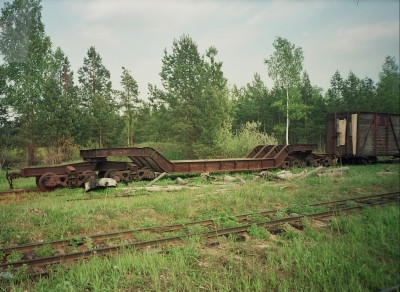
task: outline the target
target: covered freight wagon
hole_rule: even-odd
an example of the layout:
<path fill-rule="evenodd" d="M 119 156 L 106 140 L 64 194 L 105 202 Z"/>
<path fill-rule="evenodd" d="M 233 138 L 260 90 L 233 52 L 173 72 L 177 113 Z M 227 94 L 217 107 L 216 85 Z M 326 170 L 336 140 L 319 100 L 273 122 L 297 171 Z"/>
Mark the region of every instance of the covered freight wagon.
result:
<path fill-rule="evenodd" d="M 378 156 L 391 156 L 400 157 L 400 114 L 377 113 L 369 112 L 363 112 L 349 111 L 347 112 L 339 112 L 328 114 L 326 121 L 326 152 L 341 157 L 344 161 L 351 162 L 375 162 Z"/>

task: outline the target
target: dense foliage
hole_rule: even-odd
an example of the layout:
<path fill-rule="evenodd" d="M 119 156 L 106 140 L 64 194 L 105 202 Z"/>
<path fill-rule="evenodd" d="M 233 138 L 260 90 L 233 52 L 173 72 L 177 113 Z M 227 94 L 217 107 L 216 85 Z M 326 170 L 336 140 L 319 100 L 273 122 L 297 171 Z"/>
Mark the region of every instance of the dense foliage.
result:
<path fill-rule="evenodd" d="M 218 50 L 211 45 L 202 55 L 193 39 L 186 34 L 174 40 L 170 50 L 165 49 L 160 74 L 162 89 L 150 84 L 148 100 L 140 100 L 138 84 L 128 69 L 122 68 L 121 91 L 113 89 L 110 72 L 103 64 L 98 50 L 93 46 L 89 48 L 75 79 L 69 60 L 60 47 L 54 50 L 41 18 L 41 0 L 15 0 L 4 4 L 0 17 L 0 58 L 4 61 L 0 66 L 0 166 L 17 158 L 19 163 L 58 163 L 71 157 L 71 150 L 80 147 L 103 147 L 130 146 L 138 143 L 157 142 L 173 142 L 179 144 L 185 157 L 197 157 L 210 154 L 223 155 L 221 140 L 235 141 L 235 136 L 249 123 L 255 123 L 257 134 L 275 137 L 279 143 L 295 143 L 317 143 L 323 148 L 325 113 L 335 111 L 352 110 L 394 112 L 399 110 L 399 67 L 394 57 L 386 55 L 377 85 L 369 77 L 359 78 L 351 71 L 345 79 L 338 70 L 332 75 L 330 88 L 326 92 L 313 84 L 303 66 L 303 50 L 279 36 L 274 42 L 275 53 L 265 60 L 266 70 L 275 83 L 270 90 L 258 74 L 245 86 L 235 85 L 229 87 L 223 71 L 223 63 L 217 59 Z M 231 136 L 227 138 L 227 129 Z"/>

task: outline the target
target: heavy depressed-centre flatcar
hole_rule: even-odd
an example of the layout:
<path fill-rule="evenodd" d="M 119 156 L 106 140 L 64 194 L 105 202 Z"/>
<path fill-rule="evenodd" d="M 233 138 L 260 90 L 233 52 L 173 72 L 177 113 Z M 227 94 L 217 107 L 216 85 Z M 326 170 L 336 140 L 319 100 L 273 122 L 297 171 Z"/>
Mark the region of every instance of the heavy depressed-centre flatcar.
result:
<path fill-rule="evenodd" d="M 45 191 L 60 187 L 82 187 L 88 182 L 98 178 L 111 178 L 119 182 L 130 182 L 154 178 L 157 173 L 192 173 L 211 172 L 252 171 L 299 166 L 328 166 L 334 164 L 338 157 L 342 158 L 344 162 L 375 162 L 378 156 L 399 156 L 399 132 L 400 128 L 399 119 L 399 114 L 393 114 L 358 112 L 338 112 L 327 115 L 326 124 L 326 154 L 320 154 L 313 153 L 317 148 L 316 144 L 282 145 L 260 145 L 255 147 L 246 157 L 229 159 L 207 159 L 170 161 L 157 151 L 149 147 L 118 148 L 81 150 L 80 152 L 83 162 L 49 167 L 37 167 L 23 168 L 18 172 L 10 173 L 6 175 L 12 189 L 14 179 L 24 177 L 35 177 L 37 186 Z M 130 162 L 109 161 L 113 157 L 128 157 Z"/>

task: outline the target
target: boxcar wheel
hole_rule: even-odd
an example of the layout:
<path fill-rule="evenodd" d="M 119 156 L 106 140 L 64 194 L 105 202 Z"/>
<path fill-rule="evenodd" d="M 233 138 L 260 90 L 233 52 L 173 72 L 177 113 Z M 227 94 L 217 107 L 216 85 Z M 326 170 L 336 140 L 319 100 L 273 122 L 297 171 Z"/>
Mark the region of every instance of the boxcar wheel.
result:
<path fill-rule="evenodd" d="M 44 191 L 51 191 L 59 187 L 58 182 L 58 175 L 57 175 L 53 173 L 46 173 L 39 177 L 38 184 L 39 188 Z"/>

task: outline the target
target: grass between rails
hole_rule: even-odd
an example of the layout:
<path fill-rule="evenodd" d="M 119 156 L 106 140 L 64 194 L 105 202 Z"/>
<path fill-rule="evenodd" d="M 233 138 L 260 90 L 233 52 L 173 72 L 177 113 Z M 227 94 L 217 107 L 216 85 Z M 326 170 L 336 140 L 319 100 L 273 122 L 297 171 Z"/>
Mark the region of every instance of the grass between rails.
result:
<path fill-rule="evenodd" d="M 316 229 L 313 222 L 305 222 L 308 227 L 303 231 L 292 230 L 277 236 L 255 228 L 249 231 L 250 237 L 244 243 L 221 239 L 221 245 L 208 249 L 196 238 L 189 239 L 185 246 L 168 248 L 161 253 L 144 253 L 131 250 L 123 250 L 114 258 L 95 258 L 79 263 L 68 269 L 60 267 L 48 277 L 35 281 L 24 279 L 22 274 L 13 280 L 0 282 L 0 287 L 13 291 L 169 291 L 227 291 L 231 290 L 246 291 L 290 290 L 315 291 L 324 290 L 335 291 L 340 290 L 355 291 L 376 290 L 396 284 L 400 277 L 399 263 L 400 257 L 399 206 L 365 210 L 349 218 L 340 217 L 330 224 Z M 82 201 L 68 201 L 89 196 L 82 190 L 60 190 L 50 193 L 32 194 L 0 198 L 0 218 L 2 225 L 0 232 L 0 247 L 36 241 L 86 236 L 90 234 L 219 217 L 227 223 L 230 215 L 299 205 L 303 204 L 399 190 L 399 175 L 379 176 L 377 172 L 384 170 L 388 165 L 377 164 L 366 166 L 351 166 L 348 174 L 340 178 L 318 178 L 313 176 L 306 179 L 280 182 L 253 181 L 253 173 L 233 174 L 245 178 L 246 184 L 214 185 L 193 176 L 185 178 L 193 180 L 191 184 L 202 185 L 199 189 L 170 192 L 149 193 L 142 191 L 134 193 L 132 197 L 112 197 L 124 191 L 122 187 L 89 194 L 97 199 Z M 161 181 L 159 185 L 172 184 L 172 178 Z M 400 166 L 392 165 L 398 172 Z"/>

